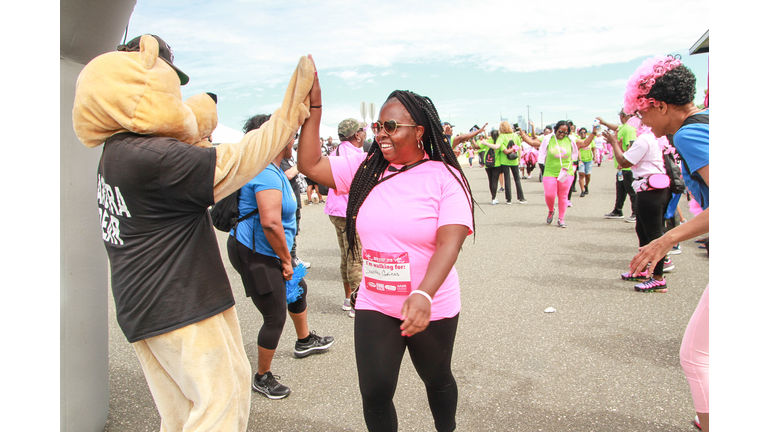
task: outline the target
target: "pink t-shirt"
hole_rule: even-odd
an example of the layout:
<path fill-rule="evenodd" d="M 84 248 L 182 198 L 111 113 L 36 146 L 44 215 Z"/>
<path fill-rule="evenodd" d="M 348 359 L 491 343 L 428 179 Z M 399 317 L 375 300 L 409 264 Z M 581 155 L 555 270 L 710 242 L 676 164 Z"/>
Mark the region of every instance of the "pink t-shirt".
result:
<path fill-rule="evenodd" d="M 328 193 L 326 198 L 325 213 L 331 216 L 346 217 L 348 198 L 348 194 L 339 194 L 333 189 L 329 188 Z M 357 154 L 364 154 L 364 153 L 362 148 L 357 148 L 348 141 L 342 141 L 337 148 L 339 152 L 339 157 Z M 329 156 L 329 158 L 336 157 L 336 149 Z"/>
<path fill-rule="evenodd" d="M 467 226 L 472 235 L 472 215 L 467 196 L 459 183 L 440 161 L 427 161 L 375 186 L 362 205 L 357 216 L 357 231 L 362 245 L 363 277 L 358 294 L 356 310 L 374 310 L 393 317 L 401 318 L 402 306 L 409 292 L 419 288 L 436 248 L 437 227 L 454 224 Z M 458 275 L 454 266 L 432 300 L 431 320 L 454 317 L 461 309 L 459 282 Z M 330 158 L 332 173 L 339 194 L 347 194 L 355 173 L 366 154 Z M 460 180 L 459 173 L 451 168 Z M 395 173 L 385 172 L 385 177 Z M 403 166 L 393 165 L 397 169 Z"/>

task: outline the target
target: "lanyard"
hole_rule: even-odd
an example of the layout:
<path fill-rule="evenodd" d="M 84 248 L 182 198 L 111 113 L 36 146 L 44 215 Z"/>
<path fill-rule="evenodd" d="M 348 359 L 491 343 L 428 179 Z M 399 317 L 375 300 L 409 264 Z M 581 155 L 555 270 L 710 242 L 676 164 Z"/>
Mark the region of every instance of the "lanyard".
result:
<path fill-rule="evenodd" d="M 396 172 L 393 174 L 382 178 L 378 181 L 376 185 L 378 185 L 385 181 L 390 179 L 396 176 L 421 164 L 430 160 L 431 159 L 423 159 L 411 165 L 406 165 L 399 169 L 394 168 L 390 165 L 387 169 L 388 172 Z"/>

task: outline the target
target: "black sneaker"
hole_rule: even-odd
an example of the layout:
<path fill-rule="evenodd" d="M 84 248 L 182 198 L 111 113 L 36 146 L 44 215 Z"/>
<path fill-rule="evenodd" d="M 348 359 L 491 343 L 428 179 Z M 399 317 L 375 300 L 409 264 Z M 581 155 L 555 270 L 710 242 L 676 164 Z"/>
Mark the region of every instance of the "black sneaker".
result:
<path fill-rule="evenodd" d="M 585 194 L 589 194 L 589 191 L 588 186 L 585 186 L 585 190 L 584 192 Z"/>
<path fill-rule="evenodd" d="M 254 374 L 252 385 L 253 390 L 271 399 L 281 399 L 286 397 L 292 392 L 288 387 L 281 384 L 277 381 L 280 377 L 274 375 L 268 371 L 259 379 L 257 379 L 257 374 Z"/>
<path fill-rule="evenodd" d="M 613 211 L 605 215 L 606 218 L 614 218 L 618 219 L 619 218 L 623 218 L 623 213 L 619 212 L 615 211 Z"/>
<path fill-rule="evenodd" d="M 334 340 L 333 336 L 321 337 L 312 331 L 309 336 L 310 340 L 304 344 L 296 340 L 294 353 L 297 358 L 303 358 L 313 354 L 321 353 L 328 349 L 333 344 Z"/>

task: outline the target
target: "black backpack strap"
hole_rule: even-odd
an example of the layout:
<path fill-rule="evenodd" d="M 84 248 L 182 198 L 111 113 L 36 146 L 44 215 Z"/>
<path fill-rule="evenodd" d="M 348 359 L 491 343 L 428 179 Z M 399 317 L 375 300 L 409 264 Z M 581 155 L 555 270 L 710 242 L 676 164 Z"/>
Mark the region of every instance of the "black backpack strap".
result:
<path fill-rule="evenodd" d="M 234 237 L 237 238 L 237 228 L 239 223 L 257 214 L 259 210 L 257 206 L 257 208 L 247 214 L 246 215 L 236 219 L 234 222 Z M 252 236 L 253 234 L 252 243 L 252 249 L 255 254 L 255 229 L 252 229 Z"/>
<path fill-rule="evenodd" d="M 235 221 L 235 225 L 242 221 L 247 219 L 253 216 L 258 213 L 259 209 L 257 208 L 255 209 L 244 216 L 239 218 Z"/>
<path fill-rule="evenodd" d="M 680 128 L 681 129 L 686 126 L 692 124 L 709 124 L 709 114 L 694 114 L 685 119 L 683 123 Z"/>
<path fill-rule="evenodd" d="M 709 114 L 694 114 L 686 118 L 678 130 L 679 130 L 686 126 L 693 124 L 709 124 Z M 703 183 L 703 178 L 696 172 L 691 172 L 691 171 L 684 158 L 683 158 L 677 153 L 678 158 L 682 163 L 689 174 L 691 178 L 698 182 Z M 674 134 L 668 134 L 667 137 L 670 144 L 674 147 L 673 138 Z"/>

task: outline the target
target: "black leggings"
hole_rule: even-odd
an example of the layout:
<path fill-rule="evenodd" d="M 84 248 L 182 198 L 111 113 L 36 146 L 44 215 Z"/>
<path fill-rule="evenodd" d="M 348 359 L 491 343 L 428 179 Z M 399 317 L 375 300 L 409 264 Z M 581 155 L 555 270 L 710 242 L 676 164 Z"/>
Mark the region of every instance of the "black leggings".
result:
<path fill-rule="evenodd" d="M 570 201 L 572 196 L 572 194 L 575 190 L 575 186 L 577 182 L 579 176 L 578 173 L 578 162 L 577 162 L 573 164 L 574 166 L 574 175 L 572 181 L 571 186 L 568 193 L 568 201 Z"/>
<path fill-rule="evenodd" d="M 282 266 L 279 258 L 264 255 L 254 252 L 230 235 L 228 239 L 227 246 L 230 263 L 240 275 L 246 292 L 263 317 L 263 324 L 259 332 L 257 340 L 258 346 L 266 349 L 273 350 L 277 348 L 287 317 L 287 311 L 296 314 L 304 312 L 307 307 L 306 297 L 308 287 L 303 279 L 299 284 L 303 292 L 297 300 L 290 304 L 286 304 L 286 292 L 285 281 L 282 275 Z"/>
<path fill-rule="evenodd" d="M 663 235 L 664 219 L 664 214 L 671 198 L 670 188 L 665 188 L 667 189 L 643 191 L 636 194 L 636 232 L 640 247 L 644 246 Z M 662 259 L 656 265 L 653 270 L 653 275 L 660 276 L 663 274 L 663 268 L 664 260 Z"/>
<path fill-rule="evenodd" d="M 407 346 L 412 363 L 425 385 L 429 404 L 437 431 L 454 431 L 456 427 L 456 416 L 458 393 L 457 385 L 451 371 L 452 354 L 459 316 L 430 322 L 426 330 L 409 337 L 401 336 L 400 326 L 402 321 L 375 311 L 365 310 L 357 310 L 355 321 L 355 351 L 360 391 L 362 395 L 365 422 L 369 431 L 381 431 L 392 432 L 398 430 L 397 416 L 393 401 L 403 356 Z"/>
<path fill-rule="evenodd" d="M 520 200 L 524 200 L 524 196 L 520 174 L 519 166 L 509 166 L 508 168 L 510 169 L 515 183 L 516 189 L 517 198 L 520 202 Z M 509 188 L 508 185 L 505 190 Z M 507 181 L 505 178 L 505 182 Z M 510 200 L 508 197 L 508 201 Z"/>
<path fill-rule="evenodd" d="M 505 187 L 504 189 L 506 201 L 511 201 L 510 178 L 510 173 L 509 166 L 500 165 L 500 166 L 491 168 L 486 170 L 489 176 L 489 186 L 491 193 L 492 199 L 496 199 L 496 195 L 498 188 L 498 183 L 499 175 L 503 173 Z"/>
<path fill-rule="evenodd" d="M 616 199 L 614 209 L 615 212 L 623 214 L 623 207 L 628 194 L 630 198 L 631 208 L 631 214 L 636 215 L 637 208 L 636 201 L 636 194 L 632 186 L 633 178 L 631 171 L 622 170 L 622 174 L 623 180 L 619 181 L 617 171 L 616 178 Z"/>

